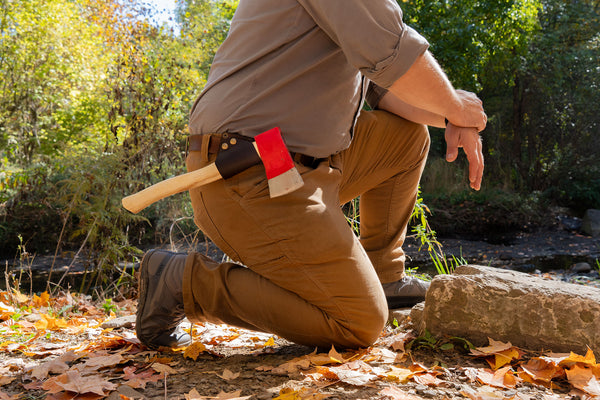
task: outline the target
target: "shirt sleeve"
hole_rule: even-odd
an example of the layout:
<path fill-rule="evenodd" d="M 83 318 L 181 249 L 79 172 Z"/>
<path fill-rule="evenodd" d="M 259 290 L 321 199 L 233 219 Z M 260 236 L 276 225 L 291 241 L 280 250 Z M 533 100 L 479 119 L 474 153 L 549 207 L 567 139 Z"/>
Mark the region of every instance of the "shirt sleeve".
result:
<path fill-rule="evenodd" d="M 409 69 L 418 57 L 425 52 L 429 45 L 426 39 L 402 21 L 402 11 L 396 2 L 392 0 L 298 0 L 305 10 L 309 13 L 316 23 L 343 51 L 349 63 L 359 69 L 361 73 L 381 87 L 388 88 Z"/>

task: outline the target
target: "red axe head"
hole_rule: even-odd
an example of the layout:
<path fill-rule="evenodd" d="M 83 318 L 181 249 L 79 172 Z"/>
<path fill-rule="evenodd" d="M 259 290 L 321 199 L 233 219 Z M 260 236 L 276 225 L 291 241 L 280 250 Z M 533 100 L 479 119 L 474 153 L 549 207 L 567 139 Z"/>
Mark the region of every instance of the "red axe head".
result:
<path fill-rule="evenodd" d="M 254 137 L 255 145 L 266 171 L 266 176 L 268 180 L 270 195 L 271 199 L 291 192 L 297 189 L 303 185 L 303 181 L 295 166 L 290 154 L 286 147 L 281 135 L 280 129 L 276 127 L 262 133 Z"/>

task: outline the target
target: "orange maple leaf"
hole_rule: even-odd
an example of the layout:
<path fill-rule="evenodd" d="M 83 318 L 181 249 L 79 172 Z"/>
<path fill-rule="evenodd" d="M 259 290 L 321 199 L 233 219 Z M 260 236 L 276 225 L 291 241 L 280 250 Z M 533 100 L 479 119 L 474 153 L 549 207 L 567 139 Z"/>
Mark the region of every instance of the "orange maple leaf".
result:
<path fill-rule="evenodd" d="M 589 367 L 584 365 L 582 366 L 578 364 L 569 369 L 566 369 L 566 373 L 569 383 L 576 388 L 582 390 L 587 393 L 593 396 L 600 396 L 600 383 L 594 375 L 594 371 Z"/>
<path fill-rule="evenodd" d="M 184 352 L 184 358 L 190 358 L 196 361 L 198 357 L 201 353 L 206 351 L 206 348 L 204 344 L 198 341 L 196 341 L 186 348 Z"/>
<path fill-rule="evenodd" d="M 45 307 L 49 306 L 50 294 L 46 291 L 39 296 L 38 296 L 34 294 L 32 302 L 34 307 Z"/>
<path fill-rule="evenodd" d="M 556 364 L 545 359 L 541 358 L 533 358 L 526 363 L 520 365 L 520 368 L 529 376 L 535 381 L 550 382 L 552 379 L 561 377 L 564 373 L 564 370 Z"/>

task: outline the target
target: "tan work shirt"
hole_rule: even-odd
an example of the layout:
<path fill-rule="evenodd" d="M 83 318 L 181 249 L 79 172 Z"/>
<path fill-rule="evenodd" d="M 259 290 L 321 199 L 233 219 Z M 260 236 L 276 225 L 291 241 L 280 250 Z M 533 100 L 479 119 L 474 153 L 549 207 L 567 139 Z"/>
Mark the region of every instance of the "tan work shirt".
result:
<path fill-rule="evenodd" d="M 369 79 L 385 89 L 391 86 L 428 47 L 427 41 L 415 31 L 403 23 L 401 10 L 394 0 L 240 0 L 227 37 L 217 52 L 211 68 L 206 86 L 194 105 L 190 117 L 190 134 L 201 134 L 230 131 L 250 137 L 276 126 L 280 127 L 289 150 L 317 157 L 324 157 L 340 152 L 349 146 L 353 126 L 362 104 Z"/>

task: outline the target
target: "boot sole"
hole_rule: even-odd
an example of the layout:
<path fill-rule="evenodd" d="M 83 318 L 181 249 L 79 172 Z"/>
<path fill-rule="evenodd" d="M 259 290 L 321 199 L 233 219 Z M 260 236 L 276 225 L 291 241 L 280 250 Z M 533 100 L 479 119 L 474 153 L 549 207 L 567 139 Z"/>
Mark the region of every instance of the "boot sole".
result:
<path fill-rule="evenodd" d="M 388 309 L 392 309 L 412 307 L 421 302 L 425 301 L 425 297 L 387 297 Z"/>

